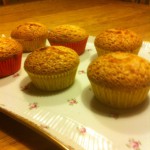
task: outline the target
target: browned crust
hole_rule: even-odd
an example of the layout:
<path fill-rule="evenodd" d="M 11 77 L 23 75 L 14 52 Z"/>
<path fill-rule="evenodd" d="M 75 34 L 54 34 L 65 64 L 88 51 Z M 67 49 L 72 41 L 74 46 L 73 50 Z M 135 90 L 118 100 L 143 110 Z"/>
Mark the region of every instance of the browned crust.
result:
<path fill-rule="evenodd" d="M 121 89 L 124 88 L 128 89 L 141 88 L 146 86 L 150 86 L 150 63 L 146 60 L 134 54 L 129 53 L 113 52 L 115 53 L 110 53 L 106 55 L 99 57 L 90 64 L 88 68 L 88 72 L 87 72 L 89 80 L 97 84 L 100 84 L 107 87 L 113 88 L 117 88 Z"/>
<path fill-rule="evenodd" d="M 141 37 L 134 32 L 130 30 L 126 29 L 109 29 L 97 35 L 95 39 L 94 44 L 95 46 L 103 49 L 107 51 L 108 50 L 113 52 L 116 51 L 131 52 L 135 50 L 141 46 L 142 45 L 142 41 Z"/>
<path fill-rule="evenodd" d="M 78 66 L 79 62 L 79 57 L 77 53 L 73 50 L 69 48 L 61 46 L 50 46 L 48 47 L 41 48 L 37 50 L 36 50 L 30 54 L 28 56 L 25 61 L 24 67 L 25 69 L 26 70 L 32 73 L 43 75 L 51 75 L 56 74 L 63 73 L 72 69 Z"/>
<path fill-rule="evenodd" d="M 46 26 L 40 23 L 34 22 L 26 22 L 26 23 L 19 25 L 14 29 L 13 29 L 11 33 L 11 37 L 17 39 L 32 40 L 36 39 L 37 38 L 47 38 L 48 34 L 48 30 Z"/>
<path fill-rule="evenodd" d="M 64 24 L 66 25 L 61 25 L 56 27 L 53 29 L 49 31 L 48 39 L 51 41 L 56 42 L 74 42 L 83 40 L 88 37 L 88 35 L 86 31 L 82 28 L 74 25 Z"/>
<path fill-rule="evenodd" d="M 23 49 L 20 43 L 13 39 L 4 37 L 1 37 L 0 40 L 0 60 L 2 60 L 6 58 L 11 57 L 14 55 L 21 53 L 22 53 Z"/>

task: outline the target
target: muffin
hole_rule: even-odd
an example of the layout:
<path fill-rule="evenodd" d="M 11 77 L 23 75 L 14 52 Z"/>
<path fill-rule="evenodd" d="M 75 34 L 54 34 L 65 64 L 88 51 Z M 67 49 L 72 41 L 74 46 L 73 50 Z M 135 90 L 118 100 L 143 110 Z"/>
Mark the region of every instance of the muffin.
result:
<path fill-rule="evenodd" d="M 132 31 L 127 29 L 109 29 L 97 35 L 94 41 L 94 43 L 98 56 L 108 53 L 117 51 L 126 52 L 137 54 L 138 54 L 139 51 L 142 44 L 142 40 L 141 37 Z"/>
<path fill-rule="evenodd" d="M 95 96 L 97 100 L 101 101 L 100 102 L 112 107 L 117 108 L 130 108 L 140 104 L 141 103 L 145 100 L 146 100 L 150 86 L 150 64 L 148 61 L 141 57 L 135 54 L 129 53 L 117 52 L 113 52 L 115 53 L 110 53 L 99 57 L 94 60 L 88 67 L 87 72 L 88 77 L 90 82 Z"/>
<path fill-rule="evenodd" d="M 39 49 L 34 51 L 30 54 L 27 57 L 24 64 L 24 67 L 35 87 L 44 91 L 56 91 L 64 89 L 72 85 L 75 79 L 76 72 L 79 62 L 79 57 L 77 53 L 73 50 L 69 48 L 61 46 L 50 46 L 48 47 L 41 48 Z"/>
<path fill-rule="evenodd" d="M 55 45 L 65 46 L 73 49 L 79 54 L 77 55 L 82 55 L 80 54 L 84 53 L 88 37 L 88 35 L 86 31 L 82 28 L 78 27 L 79 26 L 64 24 L 66 25 L 61 25 L 56 27 L 53 29 L 49 31 L 48 39 L 50 43 L 52 46 Z"/>
<path fill-rule="evenodd" d="M 13 74 L 19 70 L 21 65 L 22 53 L 23 49 L 20 43 L 19 43 L 15 40 L 10 38 L 2 37 L 0 39 L 0 78 L 11 75 L 12 74 Z"/>
<path fill-rule="evenodd" d="M 11 33 L 11 37 L 13 38 L 22 44 L 23 48 L 23 52 L 31 52 L 36 49 L 43 47 L 46 45 L 46 41 L 48 34 L 48 30 L 46 26 L 42 24 L 34 22 L 26 22 L 28 23 L 24 23 L 18 26 L 14 29 L 13 29 Z"/>

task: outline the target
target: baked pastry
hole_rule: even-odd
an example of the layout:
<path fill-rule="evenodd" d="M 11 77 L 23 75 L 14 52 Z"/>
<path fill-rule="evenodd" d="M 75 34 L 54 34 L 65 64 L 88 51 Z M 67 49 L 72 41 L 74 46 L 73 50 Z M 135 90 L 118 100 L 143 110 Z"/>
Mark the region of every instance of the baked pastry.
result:
<path fill-rule="evenodd" d="M 84 53 L 88 37 L 88 35 L 86 31 L 84 29 L 74 25 L 64 24 L 66 25 L 62 25 L 58 26 L 53 29 L 49 31 L 48 39 L 51 45 L 59 45 L 68 47 L 73 49 L 79 54 L 77 55 L 82 55 L 80 54 Z"/>
<path fill-rule="evenodd" d="M 87 73 L 90 82 L 95 96 L 98 100 L 107 105 L 110 106 L 117 108 L 128 108 L 133 107 L 143 102 L 146 98 L 147 97 L 150 86 L 150 64 L 148 61 L 141 57 L 135 54 L 119 52 L 113 52 L 115 53 L 110 53 L 99 57 L 97 58 L 89 65 Z"/>
<path fill-rule="evenodd" d="M 13 29 L 11 33 L 11 37 L 13 38 L 22 44 L 23 48 L 23 52 L 31 52 L 36 49 L 42 47 L 44 47 L 46 43 L 46 41 L 48 34 L 48 30 L 46 26 L 40 23 L 34 22 L 25 22 L 27 23 L 22 23 L 24 24 L 19 25 L 14 29 Z"/>
<path fill-rule="evenodd" d="M 94 43 L 98 56 L 108 53 L 117 51 L 133 53 L 138 54 L 139 51 L 142 44 L 142 40 L 141 37 L 134 32 L 130 30 L 126 29 L 108 29 L 101 33 L 96 36 Z"/>
<path fill-rule="evenodd" d="M 24 66 L 25 69 L 32 81 L 35 86 L 40 89 L 46 91 L 56 91 L 64 89 L 72 85 L 74 81 L 76 73 L 77 68 L 79 63 L 79 57 L 77 53 L 73 50 L 69 48 L 61 46 L 50 46 L 48 47 L 41 48 L 39 49 L 34 51 L 30 54 L 27 57 L 25 61 Z"/>
<path fill-rule="evenodd" d="M 16 72 L 20 69 L 22 57 L 22 53 L 23 49 L 20 43 L 19 43 L 15 40 L 10 38 L 2 37 L 0 39 L 0 78 L 7 76 L 8 76 L 15 73 Z"/>

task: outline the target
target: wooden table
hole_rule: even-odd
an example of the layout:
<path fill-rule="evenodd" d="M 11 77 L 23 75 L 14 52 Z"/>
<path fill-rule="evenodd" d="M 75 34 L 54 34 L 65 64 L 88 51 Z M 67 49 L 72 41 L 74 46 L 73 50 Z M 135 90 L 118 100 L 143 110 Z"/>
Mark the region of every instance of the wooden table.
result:
<path fill-rule="evenodd" d="M 9 36 L 12 29 L 17 25 L 24 22 L 29 21 L 33 21 L 40 22 L 48 26 L 49 29 L 57 25 L 64 24 L 71 24 L 78 25 L 86 29 L 89 33 L 89 34 L 94 36 L 105 29 L 117 27 L 121 27 L 130 29 L 136 32 L 142 36 L 144 41 L 150 41 L 150 7 L 149 5 L 130 3 L 132 2 L 125 2 L 117 0 L 116 1 L 110 0 L 76 0 L 44 0 L 40 1 L 33 1 L 26 3 L 22 3 L 0 6 L 0 34 L 4 34 L 7 36 Z M 0 112 L 0 149 L 7 150 L 50 150 L 48 149 L 56 150 L 61 148 L 56 145 L 35 132 L 14 120 L 8 117 L 4 114 Z"/>

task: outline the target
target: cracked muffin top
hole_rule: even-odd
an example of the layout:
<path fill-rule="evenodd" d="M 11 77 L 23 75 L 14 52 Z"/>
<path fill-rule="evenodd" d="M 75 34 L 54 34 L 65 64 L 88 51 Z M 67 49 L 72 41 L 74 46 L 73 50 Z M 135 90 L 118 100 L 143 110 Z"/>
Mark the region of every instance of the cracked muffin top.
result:
<path fill-rule="evenodd" d="M 131 52 L 132 52 L 137 49 L 141 47 L 142 43 L 142 41 L 141 37 L 134 32 L 130 30 L 126 29 L 117 29 L 113 28 L 115 29 L 109 29 L 97 35 L 95 39 L 94 44 L 96 47 L 114 52 L 114 51 Z"/>
<path fill-rule="evenodd" d="M 29 71 L 29 72 L 41 75 L 50 75 L 62 73 L 66 72 L 72 69 L 77 67 L 79 63 L 79 57 L 77 53 L 73 50 L 69 48 L 62 46 L 50 46 L 48 47 L 41 48 L 37 50 L 36 50 L 30 54 L 28 56 L 25 61 L 24 66 L 25 70 Z"/>
<path fill-rule="evenodd" d="M 22 53 L 23 49 L 20 43 L 13 39 L 4 37 L 1 37 L 0 40 L 0 60 L 2 60 L 6 58 L 11 57 L 17 54 Z"/>
<path fill-rule="evenodd" d="M 32 40 L 36 38 L 47 38 L 48 34 L 48 30 L 46 26 L 40 23 L 34 22 L 27 22 L 18 26 L 14 29 L 13 29 L 11 33 L 11 37 L 17 39 Z"/>
<path fill-rule="evenodd" d="M 54 28 L 49 31 L 48 39 L 51 41 L 56 42 L 74 42 L 83 40 L 88 37 L 88 35 L 86 31 L 82 28 L 74 25 L 64 24 L 66 25 L 61 25 Z"/>
<path fill-rule="evenodd" d="M 111 88 L 117 88 L 122 89 L 120 88 L 129 89 L 134 89 L 147 86 L 150 86 L 150 64 L 148 60 L 146 60 L 143 58 L 134 54 L 129 53 L 117 52 L 113 52 L 115 53 L 110 53 L 99 57 L 96 59 L 89 65 L 87 73 L 90 80 L 90 81 L 103 86 Z"/>

